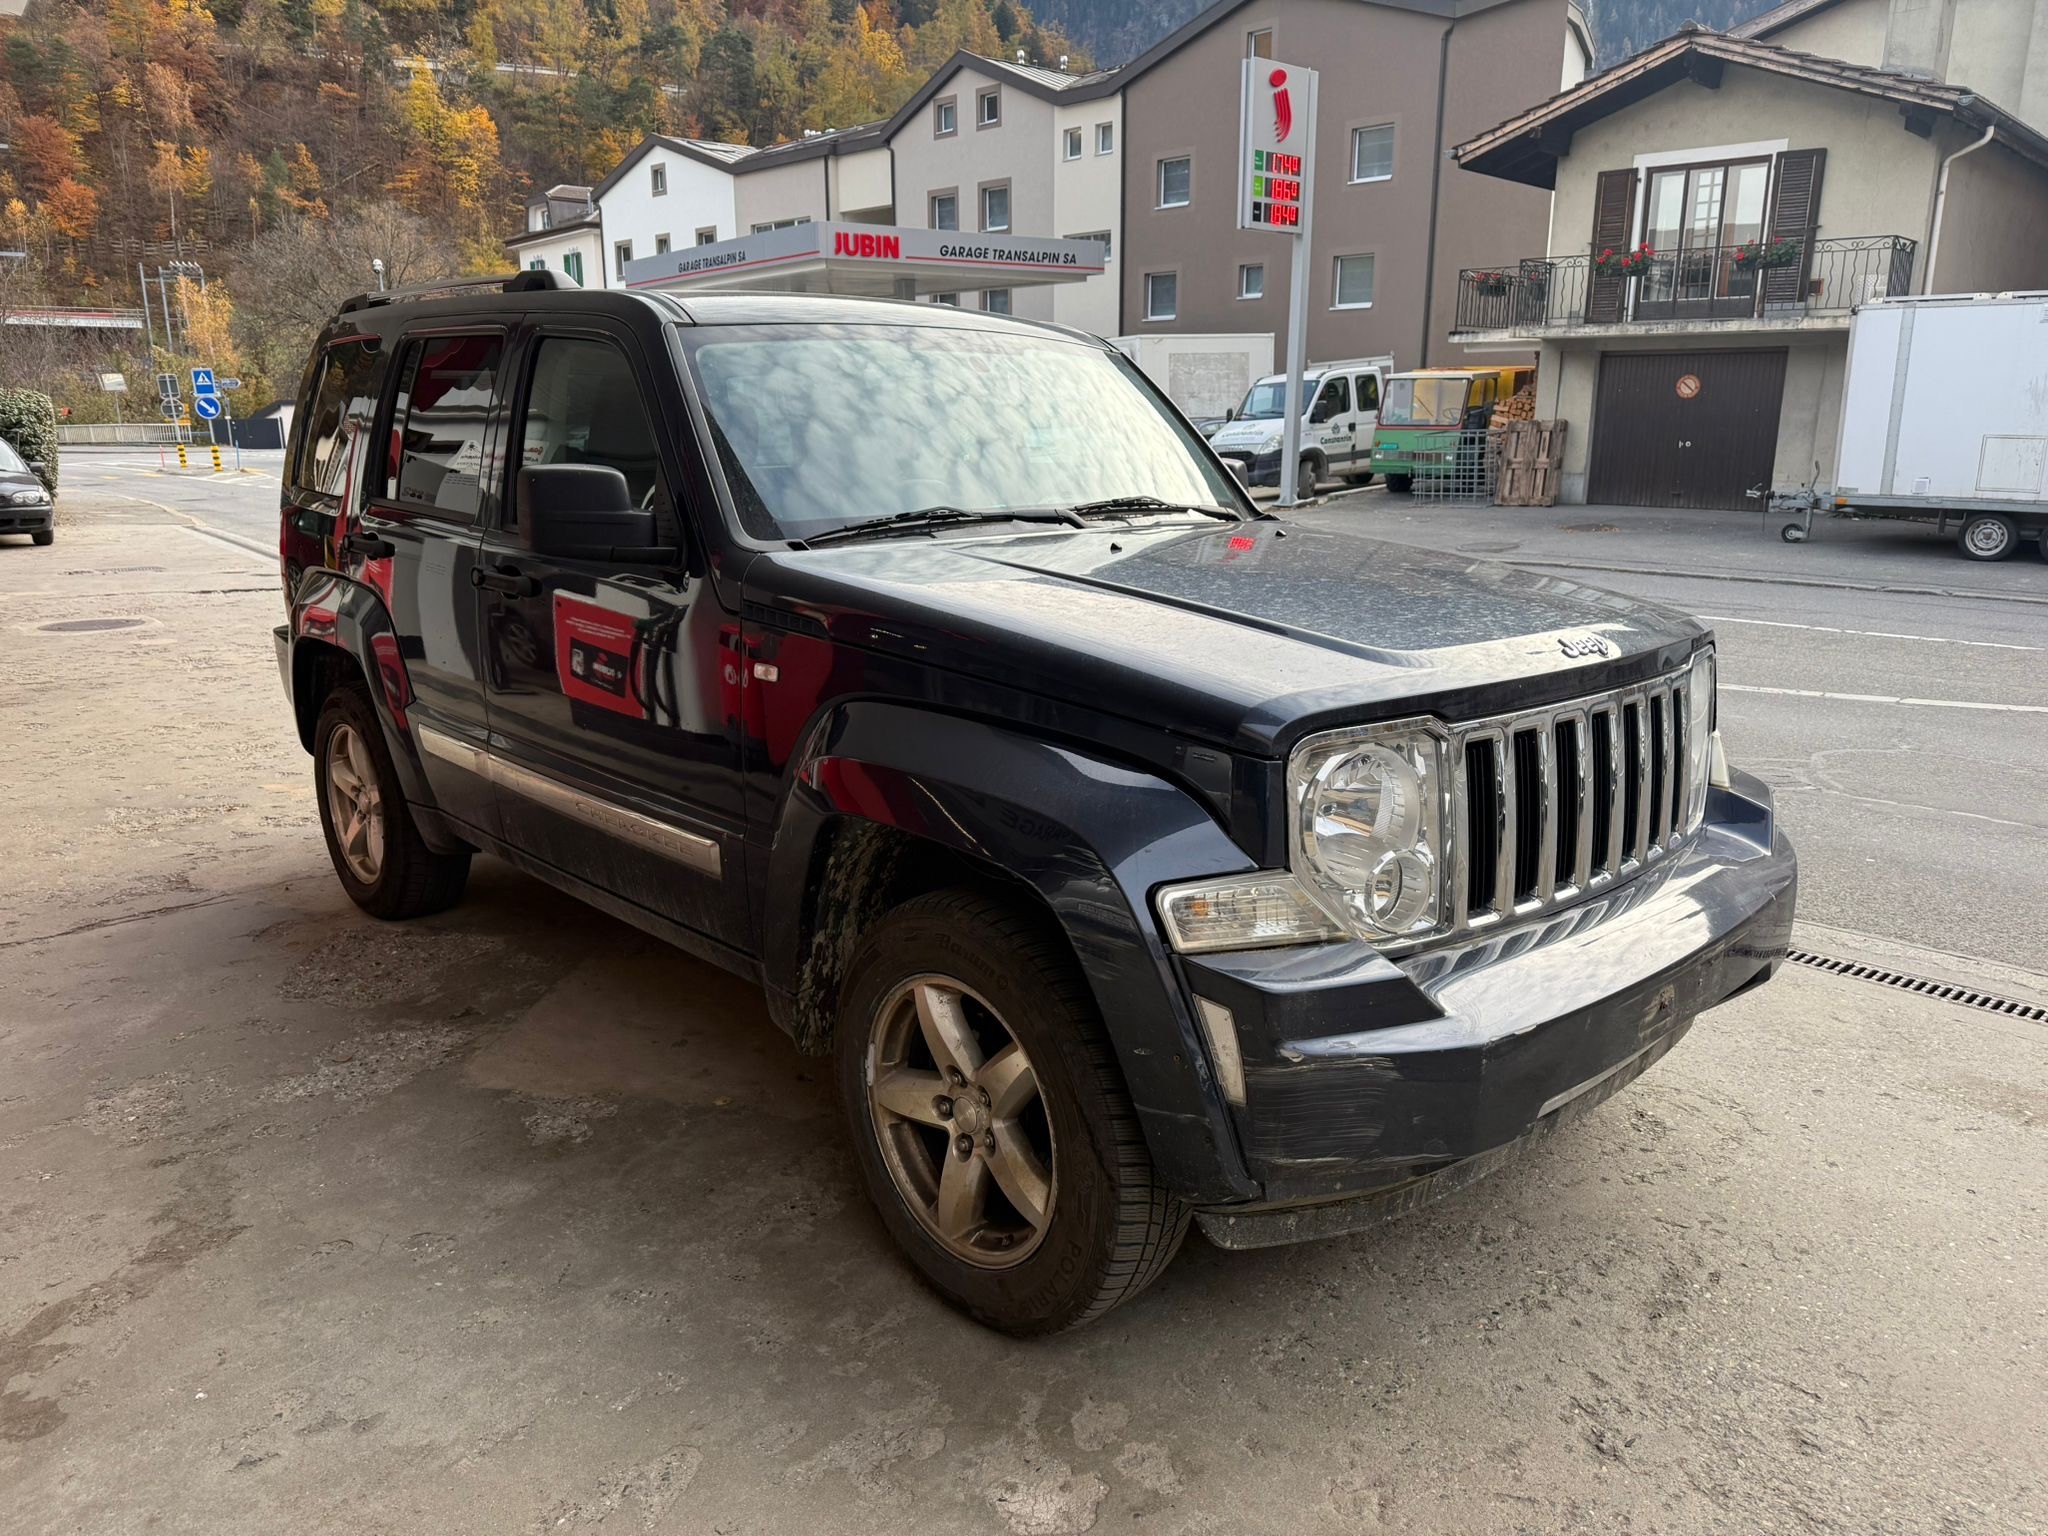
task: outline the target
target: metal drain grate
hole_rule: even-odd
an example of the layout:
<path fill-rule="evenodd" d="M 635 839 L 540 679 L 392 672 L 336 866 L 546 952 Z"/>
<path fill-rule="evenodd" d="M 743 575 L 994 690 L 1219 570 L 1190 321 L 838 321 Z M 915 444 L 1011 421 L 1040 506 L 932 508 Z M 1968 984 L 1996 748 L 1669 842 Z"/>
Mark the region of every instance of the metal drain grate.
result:
<path fill-rule="evenodd" d="M 1979 1009 L 2030 1022 L 2048 1023 L 2048 1007 L 1997 996 L 1959 985 L 1911 975 L 1875 966 L 1793 949 L 1786 955 L 1790 961 L 1835 975 L 1873 982 L 1939 1000 Z"/>

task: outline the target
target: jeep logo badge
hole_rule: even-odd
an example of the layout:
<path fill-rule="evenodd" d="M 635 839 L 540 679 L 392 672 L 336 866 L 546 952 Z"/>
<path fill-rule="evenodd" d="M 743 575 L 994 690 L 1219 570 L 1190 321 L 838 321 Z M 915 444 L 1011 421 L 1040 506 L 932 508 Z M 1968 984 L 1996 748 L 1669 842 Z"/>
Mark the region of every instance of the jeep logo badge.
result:
<path fill-rule="evenodd" d="M 1613 646 L 1601 636 L 1589 635 L 1561 636 L 1558 642 L 1564 655 L 1572 659 L 1606 658 L 1614 654 Z"/>

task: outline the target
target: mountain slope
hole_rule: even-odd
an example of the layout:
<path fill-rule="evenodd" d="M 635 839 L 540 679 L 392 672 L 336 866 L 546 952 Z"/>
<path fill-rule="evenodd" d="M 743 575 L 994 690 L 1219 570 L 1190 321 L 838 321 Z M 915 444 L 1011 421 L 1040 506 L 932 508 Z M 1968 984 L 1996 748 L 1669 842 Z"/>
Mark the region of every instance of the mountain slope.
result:
<path fill-rule="evenodd" d="M 1127 61 L 1210 4 L 1213 0 L 1037 0 L 1032 13 L 1042 22 L 1062 29 L 1105 64 Z M 1603 68 L 1674 32 L 1688 19 L 1722 31 L 1771 7 L 1777 0 L 1587 0 L 1588 19 L 1594 35 L 1598 64 Z"/>

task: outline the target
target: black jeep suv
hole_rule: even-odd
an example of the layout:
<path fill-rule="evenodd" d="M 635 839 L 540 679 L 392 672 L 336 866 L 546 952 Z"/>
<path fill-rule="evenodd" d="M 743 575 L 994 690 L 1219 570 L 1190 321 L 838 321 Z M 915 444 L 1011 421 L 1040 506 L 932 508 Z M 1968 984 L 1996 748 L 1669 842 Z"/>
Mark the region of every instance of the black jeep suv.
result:
<path fill-rule="evenodd" d="M 883 1220 L 930 1284 L 981 1321 L 1022 1334 L 1080 1324 L 1139 1292 L 1171 1259 L 1191 1218 L 1222 1246 L 1249 1247 L 1351 1231 L 1467 1180 L 1644 1072 L 1705 1009 L 1770 977 L 1787 948 L 1796 874 L 1765 789 L 1721 758 L 1711 635 L 1687 619 L 1573 582 L 1306 529 L 1257 513 L 1203 440 L 1117 352 L 1090 336 L 944 307 L 821 298 L 568 291 L 530 274 L 478 292 L 359 297 L 322 334 L 300 390 L 281 511 L 287 622 L 275 636 L 338 878 L 364 910 L 400 919 L 454 903 L 480 848 L 760 985 L 802 1049 L 833 1055 L 860 1172 Z"/>

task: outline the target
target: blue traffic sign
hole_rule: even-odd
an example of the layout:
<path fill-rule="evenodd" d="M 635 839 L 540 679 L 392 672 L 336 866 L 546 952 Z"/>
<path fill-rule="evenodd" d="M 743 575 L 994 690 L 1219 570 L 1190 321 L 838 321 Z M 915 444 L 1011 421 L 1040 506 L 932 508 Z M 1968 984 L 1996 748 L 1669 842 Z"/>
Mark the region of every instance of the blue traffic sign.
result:
<path fill-rule="evenodd" d="M 194 412 L 202 420 L 211 421 L 220 416 L 222 411 L 222 401 L 216 394 L 196 394 L 192 403 Z"/>
<path fill-rule="evenodd" d="M 202 398 L 216 393 L 215 375 L 213 368 L 195 367 L 190 370 L 193 393 Z"/>

